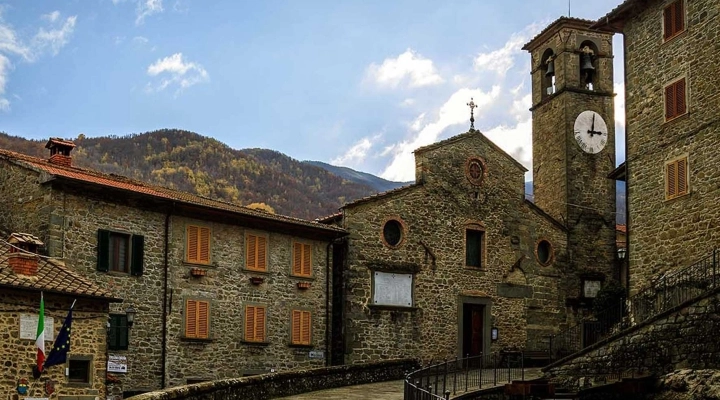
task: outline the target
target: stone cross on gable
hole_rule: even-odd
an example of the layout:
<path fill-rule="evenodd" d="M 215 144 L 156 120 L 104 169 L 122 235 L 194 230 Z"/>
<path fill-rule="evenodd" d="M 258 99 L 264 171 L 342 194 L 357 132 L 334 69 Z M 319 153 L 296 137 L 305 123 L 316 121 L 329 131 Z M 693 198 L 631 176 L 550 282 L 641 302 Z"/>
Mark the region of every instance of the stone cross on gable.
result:
<path fill-rule="evenodd" d="M 468 103 L 465 104 L 470 107 L 471 112 L 471 116 L 470 120 L 471 124 L 470 126 L 470 130 L 474 130 L 474 109 L 478 107 L 474 102 L 472 97 L 471 96 L 471 101 Z"/>

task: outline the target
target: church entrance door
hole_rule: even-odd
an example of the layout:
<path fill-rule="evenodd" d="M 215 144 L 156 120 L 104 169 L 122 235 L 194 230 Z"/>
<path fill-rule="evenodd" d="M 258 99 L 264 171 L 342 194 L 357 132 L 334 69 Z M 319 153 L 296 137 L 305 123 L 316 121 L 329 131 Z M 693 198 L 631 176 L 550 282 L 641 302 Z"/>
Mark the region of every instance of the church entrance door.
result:
<path fill-rule="evenodd" d="M 485 307 L 484 305 L 464 303 L 463 306 L 463 330 L 462 334 L 463 340 L 463 356 L 477 356 L 483 353 L 483 342 L 484 328 L 483 324 Z"/>

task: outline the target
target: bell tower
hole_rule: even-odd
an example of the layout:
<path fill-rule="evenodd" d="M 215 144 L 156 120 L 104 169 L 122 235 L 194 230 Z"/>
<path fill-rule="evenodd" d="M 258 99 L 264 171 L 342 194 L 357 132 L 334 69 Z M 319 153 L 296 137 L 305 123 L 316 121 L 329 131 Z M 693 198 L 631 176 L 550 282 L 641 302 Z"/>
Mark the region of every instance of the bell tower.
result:
<path fill-rule="evenodd" d="M 612 32 L 588 29 L 593 21 L 574 18 L 562 17 L 551 24 L 522 48 L 531 53 L 533 140 L 533 184 L 535 204 L 562 223 L 567 227 L 567 297 L 580 299 L 594 297 L 593 291 L 613 277 L 615 256 L 615 182 L 607 177 L 615 167 L 615 149 Z"/>

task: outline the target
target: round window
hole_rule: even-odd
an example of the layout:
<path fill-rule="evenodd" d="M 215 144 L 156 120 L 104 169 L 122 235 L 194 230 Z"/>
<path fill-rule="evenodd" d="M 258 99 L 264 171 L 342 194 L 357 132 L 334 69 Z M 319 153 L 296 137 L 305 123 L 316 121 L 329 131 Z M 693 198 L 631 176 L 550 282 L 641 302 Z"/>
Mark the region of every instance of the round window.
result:
<path fill-rule="evenodd" d="M 403 236 L 403 229 L 402 225 L 399 221 L 395 220 L 388 220 L 385 224 L 383 228 L 383 237 L 386 243 L 391 246 L 397 246 L 401 243 Z"/>
<path fill-rule="evenodd" d="M 547 265 L 552 262 L 553 258 L 553 250 L 552 246 L 550 242 L 544 239 L 538 241 L 536 249 L 536 256 L 538 261 L 543 265 Z"/>
<path fill-rule="evenodd" d="M 466 176 L 469 182 L 474 185 L 478 186 L 482 184 L 484 179 L 485 171 L 485 166 L 484 162 L 480 159 L 476 158 L 472 158 L 466 163 L 465 170 Z"/>

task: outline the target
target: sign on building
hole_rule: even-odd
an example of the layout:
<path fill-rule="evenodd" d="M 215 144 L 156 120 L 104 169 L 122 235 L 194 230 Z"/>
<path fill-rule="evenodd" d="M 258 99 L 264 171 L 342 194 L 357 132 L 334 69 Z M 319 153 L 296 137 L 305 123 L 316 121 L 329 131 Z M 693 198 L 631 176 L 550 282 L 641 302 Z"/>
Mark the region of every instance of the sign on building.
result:
<path fill-rule="evenodd" d="M 35 314 L 20 314 L 20 339 L 28 339 L 35 340 L 36 338 L 39 315 Z M 45 316 L 44 321 L 45 326 L 44 331 L 44 339 L 47 341 L 54 341 L 54 318 Z"/>
<path fill-rule="evenodd" d="M 412 307 L 412 302 L 413 274 L 407 274 L 391 273 L 375 271 L 373 274 L 373 305 L 379 305 L 405 307 Z"/>
<path fill-rule="evenodd" d="M 108 361 L 107 372 L 122 373 L 127 373 L 128 371 L 127 360 L 126 356 L 122 356 L 108 355 Z"/>

